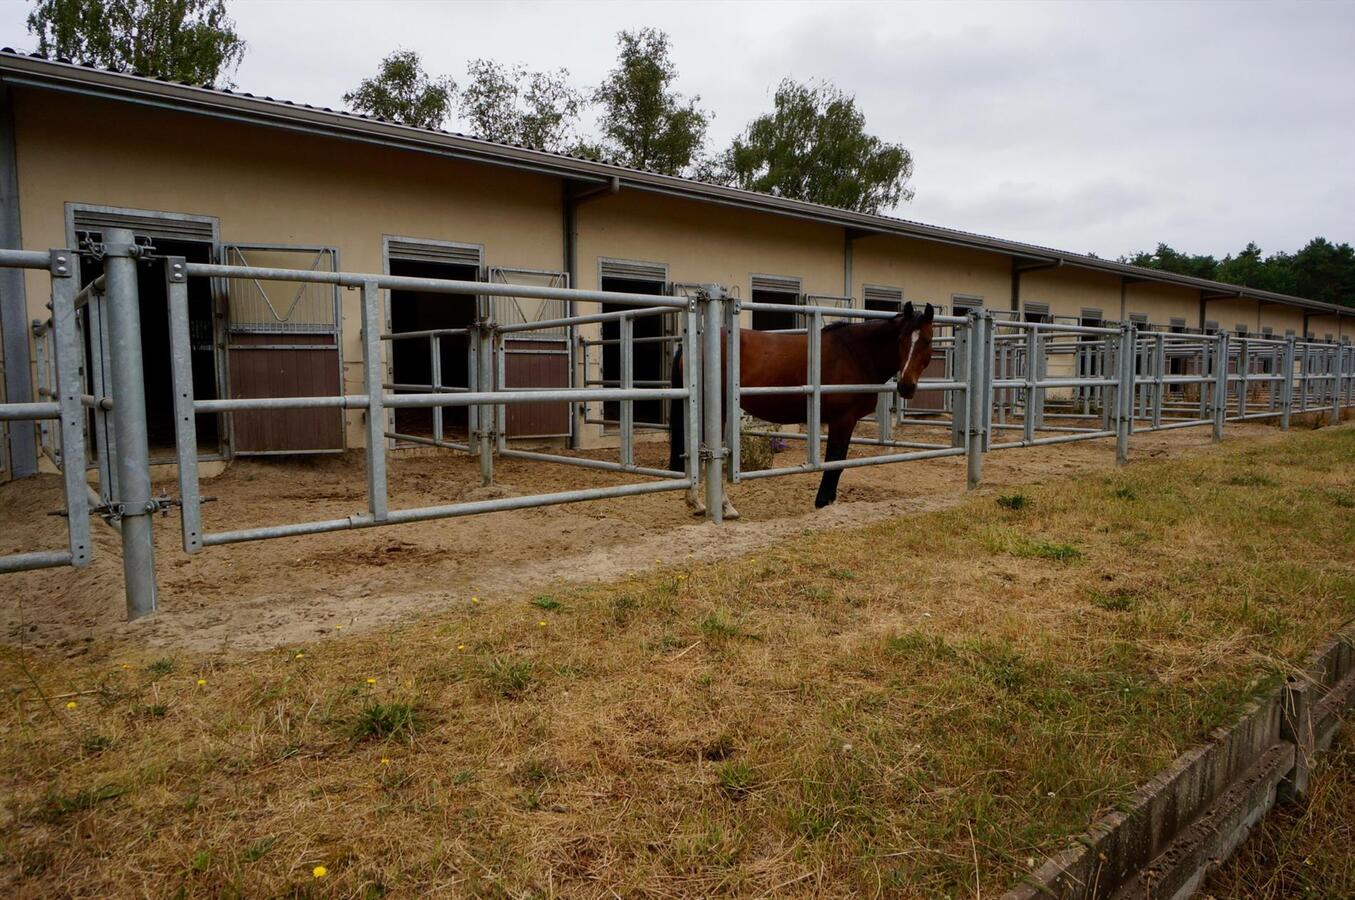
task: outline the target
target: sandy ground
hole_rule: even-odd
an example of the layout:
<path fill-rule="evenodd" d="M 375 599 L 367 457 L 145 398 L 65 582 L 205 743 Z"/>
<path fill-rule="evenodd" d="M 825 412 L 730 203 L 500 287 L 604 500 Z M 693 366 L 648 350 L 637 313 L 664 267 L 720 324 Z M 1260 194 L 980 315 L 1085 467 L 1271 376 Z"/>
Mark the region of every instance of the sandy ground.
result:
<path fill-rule="evenodd" d="M 117 533 L 99 520 L 94 520 L 95 557 L 90 567 L 5 575 L 0 583 L 0 641 L 60 646 L 75 656 L 96 639 L 127 639 L 143 645 L 190 649 L 254 649 L 311 639 L 340 627 L 351 633 L 481 597 L 482 603 L 571 581 L 607 580 L 663 563 L 747 555 L 799 530 L 851 526 L 954 504 L 965 490 L 963 457 L 847 470 L 835 506 L 813 510 L 817 474 L 745 482 L 731 490 L 742 519 L 719 527 L 692 518 L 677 492 L 422 523 L 213 547 L 190 556 L 182 551 L 177 513 L 156 519 L 156 547 L 160 589 L 158 613 L 135 623 L 126 623 Z M 220 499 L 203 507 L 209 531 L 340 517 L 365 510 L 365 470 L 361 452 L 341 458 L 235 462 L 219 477 L 203 482 L 203 493 Z M 420 451 L 390 458 L 391 509 L 618 483 L 629 478 L 575 467 L 509 460 L 496 463 L 496 486 L 481 489 L 474 460 L 449 453 Z M 984 488 L 990 490 L 1114 468 L 1113 441 L 1098 441 L 990 453 L 985 457 Z M 56 475 L 0 486 L 0 553 L 64 545 L 64 520 L 46 514 L 63 506 Z M 1134 436 L 1133 459 L 1209 451 L 1210 432 L 1205 428 Z M 1263 425 L 1229 426 L 1227 441 L 1278 441 L 1279 430 Z M 667 456 L 661 444 L 637 447 L 639 463 L 658 466 Z M 777 465 L 793 465 L 802 458 L 802 445 L 780 454 Z M 157 494 L 178 495 L 175 482 L 156 483 Z"/>

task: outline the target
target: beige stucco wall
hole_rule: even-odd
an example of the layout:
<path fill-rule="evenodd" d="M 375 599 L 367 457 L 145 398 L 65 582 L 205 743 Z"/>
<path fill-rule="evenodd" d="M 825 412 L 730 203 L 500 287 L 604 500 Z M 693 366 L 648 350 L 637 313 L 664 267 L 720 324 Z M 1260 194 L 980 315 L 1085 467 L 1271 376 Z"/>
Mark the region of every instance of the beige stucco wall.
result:
<path fill-rule="evenodd" d="M 1269 327 L 1273 330 L 1274 336 L 1283 337 L 1288 329 L 1292 329 L 1296 336 L 1301 336 L 1303 328 L 1303 311 L 1297 308 L 1266 303 L 1260 305 L 1258 320 L 1260 328 Z"/>
<path fill-rule="evenodd" d="M 218 217 L 222 242 L 312 244 L 338 248 L 340 266 L 347 271 L 382 272 L 383 234 L 482 244 L 486 264 L 557 270 L 563 269 L 561 191 L 557 179 L 352 143 L 344 143 L 126 105 L 113 106 L 84 98 L 18 89 L 15 104 L 23 240 L 27 248 L 65 246 L 64 206 L 66 201 Z M 359 296 L 354 290 L 341 293 L 346 390 L 361 386 Z M 29 272 L 26 292 L 32 317 L 42 316 L 48 288 L 45 274 Z M 362 444 L 361 413 L 348 413 L 349 446 Z"/>
<path fill-rule="evenodd" d="M 626 191 L 580 205 L 577 213 L 578 286 L 589 290 L 598 288 L 598 267 L 601 257 L 667 264 L 670 282 L 716 282 L 748 299 L 752 274 L 800 277 L 804 293 L 841 294 L 843 279 L 843 241 L 841 228 L 771 216 L 651 193 Z"/>
<path fill-rule="evenodd" d="M 28 249 L 65 245 L 65 203 L 72 202 L 216 217 L 222 242 L 334 246 L 344 270 L 381 272 L 383 234 L 483 245 L 486 264 L 558 271 L 564 267 L 560 180 L 555 178 L 425 155 L 24 88 L 13 88 L 23 240 Z M 753 274 L 798 277 L 805 293 L 841 294 L 845 270 L 842 228 L 630 190 L 580 205 L 577 237 L 578 287 L 596 288 L 600 257 L 664 263 L 671 281 L 721 283 L 747 299 Z M 860 300 L 865 283 L 901 287 L 906 299 L 950 307 L 955 294 L 981 297 L 989 310 L 1011 307 L 1011 260 L 1002 254 L 879 234 L 853 241 L 851 293 Z M 1054 315 L 1075 316 L 1083 306 L 1101 308 L 1109 319 L 1120 318 L 1119 278 L 1067 267 L 1024 274 L 1022 299 L 1050 303 Z M 1139 281 L 1126 287 L 1127 311 L 1147 313 L 1152 322 L 1165 323 L 1174 315 L 1198 325 L 1198 291 Z M 1254 301 L 1211 301 L 1208 317 L 1230 328 L 1239 321 L 1302 329 L 1301 312 L 1270 306 L 1258 315 Z M 358 295 L 343 293 L 345 389 L 361 386 Z M 28 273 L 28 303 L 31 317 L 43 317 L 48 288 L 45 274 Z M 361 413 L 348 413 L 349 446 L 362 443 Z M 1314 317 L 1310 330 L 1338 333 L 1335 317 Z"/>
<path fill-rule="evenodd" d="M 859 301 L 865 284 L 901 288 L 905 299 L 918 303 L 932 302 L 950 312 L 953 294 L 981 297 L 987 309 L 1010 309 L 1011 265 L 1009 257 L 999 254 L 887 235 L 873 235 L 853 241 L 852 293 Z M 841 293 L 841 278 L 839 274 L 839 283 L 832 293 Z"/>
<path fill-rule="evenodd" d="M 1335 340 L 1344 337 L 1355 339 L 1355 322 L 1346 317 L 1339 318 L 1333 315 L 1313 315 L 1309 317 L 1308 331 L 1314 334 L 1317 340 L 1324 340 L 1329 332 Z M 1302 334 L 1301 324 L 1298 333 Z"/>

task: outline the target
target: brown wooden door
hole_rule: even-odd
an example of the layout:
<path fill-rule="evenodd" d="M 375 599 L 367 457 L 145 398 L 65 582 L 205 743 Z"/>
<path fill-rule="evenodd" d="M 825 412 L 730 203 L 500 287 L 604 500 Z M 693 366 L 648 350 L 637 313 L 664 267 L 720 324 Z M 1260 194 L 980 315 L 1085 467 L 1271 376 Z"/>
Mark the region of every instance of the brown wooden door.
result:
<path fill-rule="evenodd" d="M 343 393 L 339 339 L 338 291 L 336 286 L 246 278 L 226 279 L 229 395 L 234 398 L 313 396 L 337 396 Z M 340 409 L 242 411 L 231 415 L 231 447 L 235 455 L 336 453 L 344 449 L 344 418 Z M 331 249 L 226 245 L 222 253 L 227 264 L 334 272 L 336 255 Z"/>

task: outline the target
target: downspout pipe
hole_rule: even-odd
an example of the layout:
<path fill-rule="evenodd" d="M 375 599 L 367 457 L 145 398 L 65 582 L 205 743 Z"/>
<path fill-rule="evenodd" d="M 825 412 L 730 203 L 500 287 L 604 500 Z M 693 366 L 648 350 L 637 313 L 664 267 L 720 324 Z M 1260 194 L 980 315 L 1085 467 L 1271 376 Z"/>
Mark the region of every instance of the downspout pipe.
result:
<path fill-rule="evenodd" d="M 563 244 L 565 269 L 569 277 L 569 287 L 578 289 L 577 252 L 577 209 L 579 205 L 597 199 L 618 194 L 621 188 L 620 176 L 613 176 L 604 184 L 580 190 L 567 180 L 562 182 L 564 226 Z"/>
<path fill-rule="evenodd" d="M 578 232 L 577 209 L 583 203 L 617 194 L 622 189 L 619 176 L 612 176 L 605 184 L 581 189 L 566 179 L 562 181 L 563 237 L 563 260 L 569 288 L 578 288 L 577 238 Z M 570 449 L 580 449 L 581 445 L 584 416 L 578 415 L 571 426 Z M 574 315 L 573 301 L 568 304 L 567 315 Z M 572 364 L 582 365 L 571 357 Z M 578 376 L 579 372 L 572 372 L 571 377 Z"/>

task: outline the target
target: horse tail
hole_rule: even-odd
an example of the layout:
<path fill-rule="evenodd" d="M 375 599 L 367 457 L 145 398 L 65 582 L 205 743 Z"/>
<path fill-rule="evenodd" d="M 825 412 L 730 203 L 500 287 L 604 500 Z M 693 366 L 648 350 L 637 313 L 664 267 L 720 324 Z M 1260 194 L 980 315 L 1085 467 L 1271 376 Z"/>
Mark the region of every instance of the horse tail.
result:
<path fill-rule="evenodd" d="M 683 399 L 673 397 L 670 401 L 669 410 L 670 450 L 669 469 L 673 471 L 686 471 L 684 464 L 686 437 L 686 413 Z M 684 385 L 682 347 L 678 346 L 672 361 L 670 387 L 679 389 Z"/>

